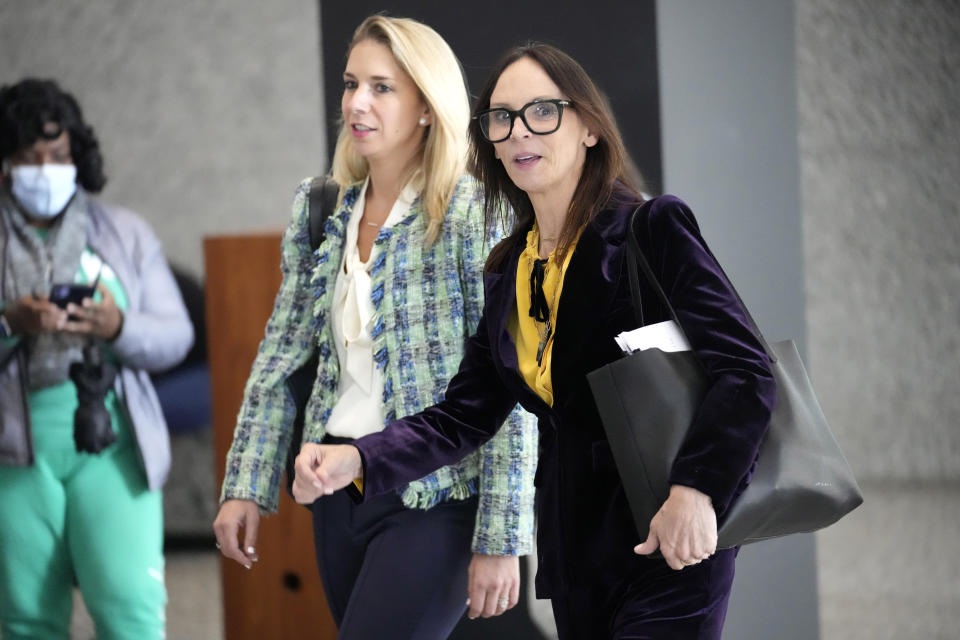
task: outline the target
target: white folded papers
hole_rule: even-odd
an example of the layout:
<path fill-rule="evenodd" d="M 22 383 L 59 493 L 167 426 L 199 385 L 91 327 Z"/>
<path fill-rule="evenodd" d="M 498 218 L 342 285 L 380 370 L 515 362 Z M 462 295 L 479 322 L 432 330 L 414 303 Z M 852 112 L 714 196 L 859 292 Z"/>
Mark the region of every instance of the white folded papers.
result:
<path fill-rule="evenodd" d="M 666 352 L 686 351 L 691 349 L 689 344 L 673 319 L 621 333 L 614 338 L 624 353 L 629 354 L 635 351 L 656 348 Z"/>

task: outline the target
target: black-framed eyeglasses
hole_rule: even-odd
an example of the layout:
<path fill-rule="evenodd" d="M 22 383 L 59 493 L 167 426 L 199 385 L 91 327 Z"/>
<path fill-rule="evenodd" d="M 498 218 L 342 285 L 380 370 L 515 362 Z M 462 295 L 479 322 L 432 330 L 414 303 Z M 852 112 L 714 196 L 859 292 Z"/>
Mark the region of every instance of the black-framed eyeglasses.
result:
<path fill-rule="evenodd" d="M 505 140 L 511 135 L 516 118 L 519 117 L 530 132 L 537 135 L 546 135 L 555 132 L 560 126 L 564 107 L 573 107 L 572 103 L 568 100 L 558 99 L 545 99 L 529 102 L 518 110 L 511 110 L 504 108 L 493 108 L 482 111 L 474 117 L 478 122 L 482 134 L 487 141 L 495 143 Z"/>

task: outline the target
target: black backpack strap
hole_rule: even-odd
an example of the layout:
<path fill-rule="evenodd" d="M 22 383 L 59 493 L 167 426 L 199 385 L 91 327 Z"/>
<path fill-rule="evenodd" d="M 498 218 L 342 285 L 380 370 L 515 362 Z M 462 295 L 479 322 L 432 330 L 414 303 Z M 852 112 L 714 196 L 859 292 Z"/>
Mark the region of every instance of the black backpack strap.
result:
<path fill-rule="evenodd" d="M 299 452 L 303 432 L 306 407 L 314 386 L 319 361 L 318 350 L 314 349 L 307 362 L 295 371 L 287 378 L 286 383 L 294 402 L 296 409 L 290 446 L 286 462 L 286 483 L 288 492 L 292 495 L 292 485 L 295 473 L 294 468 L 295 457 Z M 309 237 L 312 250 L 316 251 L 323 239 L 325 222 L 334 211 L 339 190 L 338 184 L 328 177 L 318 176 L 311 181 L 308 199 L 309 229 Z"/>
<path fill-rule="evenodd" d="M 327 176 L 317 176 L 311 182 L 308 202 L 309 206 L 309 235 L 311 248 L 315 251 L 323 240 L 324 234 L 324 226 L 327 219 L 332 213 L 335 207 L 339 189 L 339 185 Z"/>

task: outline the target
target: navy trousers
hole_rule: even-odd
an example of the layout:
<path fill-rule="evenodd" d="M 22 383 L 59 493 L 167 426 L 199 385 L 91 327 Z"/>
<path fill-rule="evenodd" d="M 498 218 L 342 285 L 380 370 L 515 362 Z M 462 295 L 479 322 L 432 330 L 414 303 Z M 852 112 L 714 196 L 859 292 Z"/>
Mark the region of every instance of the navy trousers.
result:
<path fill-rule="evenodd" d="M 720 550 L 708 560 L 680 571 L 671 570 L 662 559 L 652 559 L 631 575 L 602 578 L 595 584 L 575 588 L 563 596 L 551 600 L 560 640 L 593 640 L 605 638 L 620 640 L 720 640 L 733 580 L 737 549 Z"/>
<path fill-rule="evenodd" d="M 466 610 L 468 568 L 472 557 L 471 544 L 478 502 L 476 497 L 461 501 L 443 502 L 426 511 L 405 508 L 396 493 L 378 496 L 358 505 L 342 490 L 313 502 L 314 541 L 318 566 L 330 610 L 339 630 L 338 638 L 345 640 L 381 640 L 385 638 L 431 640 L 446 639 Z"/>

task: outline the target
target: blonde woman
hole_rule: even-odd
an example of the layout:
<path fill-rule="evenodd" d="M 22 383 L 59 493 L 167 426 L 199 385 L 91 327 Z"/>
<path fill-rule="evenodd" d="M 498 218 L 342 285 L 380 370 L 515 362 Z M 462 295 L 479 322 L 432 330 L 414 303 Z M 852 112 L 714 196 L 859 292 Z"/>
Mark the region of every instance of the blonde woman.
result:
<path fill-rule="evenodd" d="M 308 245 L 308 180 L 301 184 L 294 201 L 292 220 L 283 241 L 284 280 L 250 377 L 228 459 L 221 508 L 213 527 L 223 554 L 248 567 L 258 558 L 255 544 L 259 512 L 274 512 L 288 447 L 300 448 L 303 443 L 343 443 L 381 430 L 388 421 L 420 410 L 440 400 L 463 355 L 464 344 L 478 324 L 483 303 L 482 267 L 492 239 L 484 232 L 483 205 L 476 183 L 464 174 L 469 108 L 463 76 L 452 50 L 433 29 L 413 20 L 373 16 L 364 21 L 353 35 L 343 76 L 342 125 L 333 162 L 333 178 L 340 186 L 339 204 L 325 225 L 324 239 L 314 254 Z M 312 504 L 318 566 L 341 638 L 446 638 L 469 605 L 469 617 L 499 615 L 516 604 L 519 591 L 519 555 L 531 552 L 536 432 L 531 416 L 514 410 L 499 436 L 480 451 L 378 498 L 358 504 L 345 493 Z M 315 345 L 320 357 L 301 442 L 291 442 L 293 403 L 283 383 L 307 359 Z"/>

